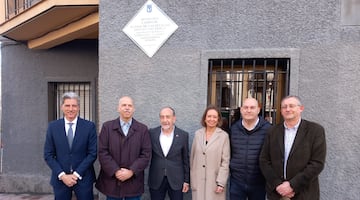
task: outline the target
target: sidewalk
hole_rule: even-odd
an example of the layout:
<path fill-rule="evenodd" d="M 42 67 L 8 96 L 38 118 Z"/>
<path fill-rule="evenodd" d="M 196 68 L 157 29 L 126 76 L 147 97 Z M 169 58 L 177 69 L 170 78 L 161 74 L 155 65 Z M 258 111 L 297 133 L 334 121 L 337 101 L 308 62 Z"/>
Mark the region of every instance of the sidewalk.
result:
<path fill-rule="evenodd" d="M 16 194 L 0 193 L 0 200 L 54 200 L 54 196 L 51 194 Z M 99 199 L 96 194 L 96 197 L 94 197 L 94 200 L 98 200 Z M 73 197 L 75 196 L 74 194 L 72 199 L 72 200 L 76 200 L 76 197 Z"/>
<path fill-rule="evenodd" d="M 0 193 L 0 200 L 52 200 L 54 199 L 53 195 L 49 194 L 45 195 L 47 194 L 14 194 Z"/>

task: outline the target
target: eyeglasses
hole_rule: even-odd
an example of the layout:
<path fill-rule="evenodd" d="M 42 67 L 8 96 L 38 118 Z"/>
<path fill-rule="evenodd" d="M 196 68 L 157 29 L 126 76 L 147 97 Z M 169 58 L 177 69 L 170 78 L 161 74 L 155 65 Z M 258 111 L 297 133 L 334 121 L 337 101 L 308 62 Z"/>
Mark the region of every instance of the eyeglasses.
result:
<path fill-rule="evenodd" d="M 286 109 L 288 108 L 292 109 L 298 106 L 302 106 L 300 105 L 294 104 L 291 104 L 287 105 L 281 105 L 281 109 Z"/>

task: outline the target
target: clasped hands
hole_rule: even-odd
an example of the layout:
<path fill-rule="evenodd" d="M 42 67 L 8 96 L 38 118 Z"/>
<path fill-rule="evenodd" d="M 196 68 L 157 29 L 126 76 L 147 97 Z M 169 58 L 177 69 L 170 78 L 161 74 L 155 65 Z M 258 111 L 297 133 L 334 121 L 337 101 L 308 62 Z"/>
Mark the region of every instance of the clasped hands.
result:
<path fill-rule="evenodd" d="M 283 197 L 291 198 L 294 197 L 295 193 L 293 190 L 293 189 L 288 181 L 286 181 L 276 187 L 276 191 Z"/>
<path fill-rule="evenodd" d="M 75 185 L 76 183 L 77 185 L 78 177 L 74 174 L 65 174 L 61 176 L 61 179 L 64 184 L 69 187 L 71 187 Z"/>
<path fill-rule="evenodd" d="M 125 168 L 121 168 L 115 172 L 115 176 L 118 180 L 122 181 L 122 182 L 127 180 L 133 176 L 134 175 L 133 171 Z"/>

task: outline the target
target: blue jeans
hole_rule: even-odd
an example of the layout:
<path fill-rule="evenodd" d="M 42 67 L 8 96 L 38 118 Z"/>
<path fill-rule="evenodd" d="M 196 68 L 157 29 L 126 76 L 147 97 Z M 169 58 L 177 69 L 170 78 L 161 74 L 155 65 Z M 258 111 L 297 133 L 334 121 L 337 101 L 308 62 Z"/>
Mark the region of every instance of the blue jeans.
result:
<path fill-rule="evenodd" d="M 106 200 L 141 200 L 141 196 L 129 197 L 119 198 L 111 197 L 107 196 Z"/>
<path fill-rule="evenodd" d="M 230 190 L 229 188 L 230 194 L 230 200 L 265 200 L 266 193 L 265 189 L 265 185 L 262 184 L 258 185 L 250 185 L 238 182 L 233 178 L 230 177 Z"/>

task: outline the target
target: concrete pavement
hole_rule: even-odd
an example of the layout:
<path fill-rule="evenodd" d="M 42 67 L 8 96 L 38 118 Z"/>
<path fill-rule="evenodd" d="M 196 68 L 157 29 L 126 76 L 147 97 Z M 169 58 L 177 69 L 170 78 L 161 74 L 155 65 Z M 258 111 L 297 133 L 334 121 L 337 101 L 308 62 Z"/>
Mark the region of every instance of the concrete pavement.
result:
<path fill-rule="evenodd" d="M 4 193 L 0 193 L 0 200 L 54 200 L 54 196 L 51 194 L 18 194 Z M 94 200 L 98 200 L 99 199 L 98 195 L 95 195 L 94 198 Z M 73 194 L 73 196 L 72 200 L 76 200 L 76 196 L 75 198 Z"/>
<path fill-rule="evenodd" d="M 45 195 L 47 194 L 14 194 L 0 193 L 0 200 L 52 200 L 54 199 L 53 195 L 49 194 Z"/>

